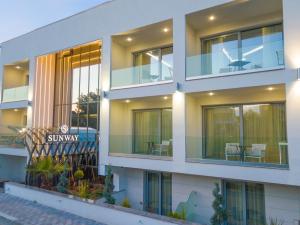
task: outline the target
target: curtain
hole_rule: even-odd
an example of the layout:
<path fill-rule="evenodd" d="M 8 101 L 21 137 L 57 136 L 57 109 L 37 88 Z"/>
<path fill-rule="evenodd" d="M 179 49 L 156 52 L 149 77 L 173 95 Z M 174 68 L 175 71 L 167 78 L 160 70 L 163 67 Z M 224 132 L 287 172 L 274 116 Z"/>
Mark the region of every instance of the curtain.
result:
<path fill-rule="evenodd" d="M 279 142 L 286 142 L 286 136 L 285 105 L 282 103 L 277 103 L 275 104 L 269 104 L 247 105 L 243 106 L 243 111 L 244 145 L 249 147 L 253 144 L 266 144 L 266 162 L 271 163 L 275 163 L 279 161 L 279 157 L 278 153 L 279 149 Z"/>
<path fill-rule="evenodd" d="M 172 175 L 167 173 L 162 173 L 161 176 L 161 182 L 162 188 L 161 186 L 162 194 L 161 192 L 162 199 L 161 214 L 167 216 L 172 210 Z"/>
<path fill-rule="evenodd" d="M 159 213 L 159 191 L 160 193 L 159 184 L 159 174 L 157 173 L 148 173 L 147 175 L 148 179 L 147 181 L 148 185 L 148 189 L 147 198 L 148 202 L 147 207 L 147 211 L 151 212 L 152 213 Z"/>
<path fill-rule="evenodd" d="M 247 202 L 246 206 L 247 212 L 247 225 L 266 225 L 265 216 L 264 193 L 264 189 L 263 185 L 259 184 L 253 184 L 247 183 L 246 186 L 246 196 Z"/>
<path fill-rule="evenodd" d="M 231 182 L 227 182 L 226 185 L 226 205 L 228 217 L 227 222 L 228 225 L 244 225 L 243 220 L 243 203 L 244 205 L 243 198 L 243 183 Z"/>
<path fill-rule="evenodd" d="M 162 112 L 162 127 L 161 125 L 162 132 L 161 130 L 162 136 L 162 140 L 165 140 L 170 141 L 172 138 L 172 109 L 163 109 Z"/>
<path fill-rule="evenodd" d="M 221 159 L 225 159 L 225 149 L 226 143 L 240 143 L 240 116 L 239 107 L 229 106 L 220 106 L 222 107 L 208 108 L 204 109 L 205 133 L 205 138 L 204 136 L 205 144 L 205 158 Z"/>
<path fill-rule="evenodd" d="M 151 148 L 153 144 L 159 144 L 160 142 L 160 111 L 158 110 L 152 110 L 148 111 L 135 111 L 134 114 L 134 153 L 141 154 L 151 154 Z"/>

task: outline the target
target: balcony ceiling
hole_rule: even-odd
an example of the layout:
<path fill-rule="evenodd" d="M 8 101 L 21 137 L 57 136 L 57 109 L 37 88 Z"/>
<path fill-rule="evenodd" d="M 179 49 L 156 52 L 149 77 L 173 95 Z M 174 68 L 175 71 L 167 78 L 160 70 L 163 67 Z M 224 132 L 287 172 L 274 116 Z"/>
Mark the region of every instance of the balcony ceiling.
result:
<path fill-rule="evenodd" d="M 147 43 L 157 43 L 165 41 L 166 42 L 172 42 L 173 32 L 173 27 L 172 20 L 168 20 L 162 22 L 139 28 L 118 34 L 113 36 L 113 41 L 125 47 L 135 46 L 140 45 L 144 45 Z M 132 42 L 128 42 L 127 39 L 128 37 L 132 38 Z M 168 32 L 164 32 L 163 30 L 164 28 L 168 28 Z"/>
<path fill-rule="evenodd" d="M 243 0 L 239 1 L 235 1 L 231 3 L 211 8 L 201 11 L 193 13 L 187 16 L 188 23 L 193 29 L 198 30 L 204 30 L 210 28 L 211 26 L 218 27 L 227 26 L 230 24 L 234 24 L 246 21 L 260 22 L 264 20 L 277 20 L 282 19 L 282 0 L 267 0 L 269 1 L 261 0 Z M 212 14 L 215 17 L 215 21 L 210 21 L 209 18 Z"/>

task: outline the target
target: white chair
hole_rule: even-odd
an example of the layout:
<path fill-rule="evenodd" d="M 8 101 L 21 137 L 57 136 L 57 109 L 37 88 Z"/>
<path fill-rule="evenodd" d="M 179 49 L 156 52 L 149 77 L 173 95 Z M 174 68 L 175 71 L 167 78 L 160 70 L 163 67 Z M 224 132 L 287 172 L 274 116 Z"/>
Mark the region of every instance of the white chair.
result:
<path fill-rule="evenodd" d="M 154 145 L 153 154 L 156 155 L 157 155 L 156 153 L 161 156 L 164 154 L 162 153 L 167 153 L 164 155 L 168 156 L 170 145 L 171 147 L 171 141 L 167 140 L 162 140 L 162 143 L 160 144 L 156 144 Z"/>
<path fill-rule="evenodd" d="M 225 150 L 225 156 L 227 161 L 228 159 L 228 157 L 233 156 L 240 156 L 241 154 L 240 147 L 240 143 L 226 143 Z"/>
<path fill-rule="evenodd" d="M 266 144 L 252 144 L 252 146 L 250 150 L 246 151 L 245 158 L 252 158 L 259 159 L 259 162 L 261 162 L 263 158 L 265 163 L 265 158 Z"/>
<path fill-rule="evenodd" d="M 278 147 L 279 152 L 279 156 L 280 164 L 282 164 L 282 158 L 283 152 L 286 148 L 287 150 L 288 143 L 284 142 L 280 142 L 278 143 L 279 145 L 279 149 Z"/>

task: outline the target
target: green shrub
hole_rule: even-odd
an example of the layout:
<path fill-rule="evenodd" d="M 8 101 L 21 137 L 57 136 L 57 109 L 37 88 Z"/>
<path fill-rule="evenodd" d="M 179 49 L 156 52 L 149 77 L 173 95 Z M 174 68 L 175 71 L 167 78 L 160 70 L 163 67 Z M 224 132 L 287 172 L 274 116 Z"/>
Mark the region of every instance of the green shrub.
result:
<path fill-rule="evenodd" d="M 186 210 L 184 209 L 180 212 L 170 212 L 168 215 L 169 217 L 181 220 L 186 220 Z"/>
<path fill-rule="evenodd" d="M 131 205 L 128 198 L 125 198 L 122 203 L 121 206 L 125 207 L 126 208 L 131 208 Z"/>
<path fill-rule="evenodd" d="M 224 201 L 223 196 L 220 190 L 219 184 L 217 182 L 213 191 L 214 192 L 212 192 L 215 199 L 214 200 L 212 206 L 214 210 L 214 214 L 211 218 L 210 221 L 212 225 L 220 225 L 224 224 L 227 219 L 227 213 L 224 205 Z"/>
<path fill-rule="evenodd" d="M 81 169 L 77 169 L 74 174 L 74 177 L 76 181 L 78 181 L 84 178 L 84 173 Z"/>
<path fill-rule="evenodd" d="M 80 182 L 80 183 L 78 187 L 78 193 L 79 197 L 84 198 L 88 198 L 89 196 L 89 182 L 87 181 L 84 181 Z"/>
<path fill-rule="evenodd" d="M 112 195 L 114 188 L 113 182 L 112 179 L 113 178 L 111 169 L 108 165 L 107 170 L 107 174 L 105 178 L 105 183 L 103 193 L 103 195 L 105 199 L 105 203 L 111 204 L 115 204 L 115 199 Z"/>
<path fill-rule="evenodd" d="M 64 165 L 64 169 L 62 173 L 60 174 L 59 181 L 56 188 L 58 189 L 56 190 L 62 193 L 67 193 L 68 191 L 69 180 L 68 177 L 68 166 L 66 162 Z"/>

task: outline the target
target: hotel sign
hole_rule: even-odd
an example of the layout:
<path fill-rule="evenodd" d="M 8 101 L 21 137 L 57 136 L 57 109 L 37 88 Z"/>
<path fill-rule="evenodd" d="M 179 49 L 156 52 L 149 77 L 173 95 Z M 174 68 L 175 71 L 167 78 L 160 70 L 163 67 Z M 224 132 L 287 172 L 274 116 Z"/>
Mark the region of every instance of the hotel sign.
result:
<path fill-rule="evenodd" d="M 46 142 L 49 143 L 65 143 L 78 142 L 79 140 L 79 135 L 77 134 L 70 134 L 68 133 L 69 129 L 70 128 L 66 125 L 62 125 L 58 133 L 51 133 L 46 135 Z"/>

